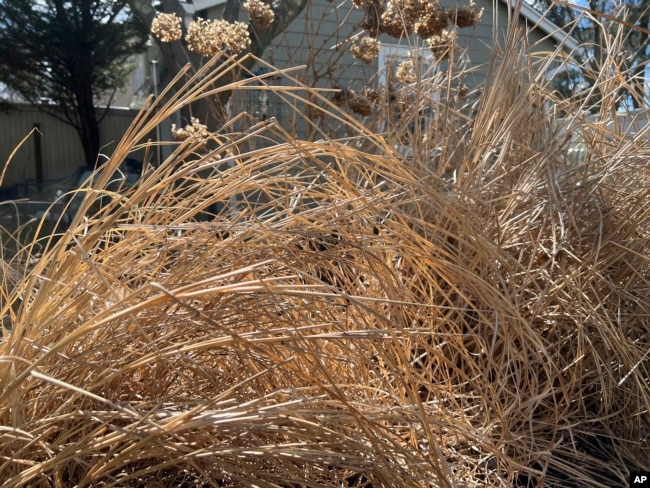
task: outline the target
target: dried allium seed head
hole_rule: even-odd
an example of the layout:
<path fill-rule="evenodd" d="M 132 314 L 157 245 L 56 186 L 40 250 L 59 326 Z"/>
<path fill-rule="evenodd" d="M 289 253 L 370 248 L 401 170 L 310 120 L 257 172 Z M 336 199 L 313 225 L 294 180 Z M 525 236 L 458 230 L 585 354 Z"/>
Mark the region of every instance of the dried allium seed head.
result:
<path fill-rule="evenodd" d="M 476 26 L 481 20 L 484 9 L 477 10 L 474 0 L 470 0 L 469 4 L 464 6 L 460 9 L 450 14 L 450 18 L 455 22 L 458 28 L 463 28 Z"/>
<path fill-rule="evenodd" d="M 449 54 L 453 48 L 456 42 L 457 36 L 455 31 L 443 30 L 441 34 L 427 39 L 427 42 L 436 59 L 441 60 L 445 59 Z"/>
<path fill-rule="evenodd" d="M 380 42 L 375 38 L 368 36 L 364 36 L 356 41 L 352 48 L 352 54 L 355 58 L 359 59 L 367 64 L 369 64 L 379 56 Z"/>
<path fill-rule="evenodd" d="M 348 102 L 348 106 L 353 112 L 362 116 L 366 116 L 370 115 L 373 111 L 373 107 L 371 101 L 363 95 L 354 95 Z"/>
<path fill-rule="evenodd" d="M 252 24 L 258 28 L 266 28 L 274 22 L 275 15 L 270 6 L 259 0 L 248 0 L 243 5 L 247 11 Z"/>
<path fill-rule="evenodd" d="M 408 59 L 399 65 L 396 71 L 396 79 L 402 83 L 407 84 L 414 83 L 417 79 L 413 61 L 412 59 Z"/>
<path fill-rule="evenodd" d="M 162 42 L 171 42 L 180 40 L 182 36 L 181 23 L 181 18 L 174 13 L 158 13 L 152 22 L 151 29 L 152 34 Z"/>
<path fill-rule="evenodd" d="M 448 24 L 448 13 L 438 4 L 427 4 L 421 16 L 419 21 L 414 24 L 414 32 L 419 35 L 423 39 L 441 34 L 443 30 L 447 28 Z"/>

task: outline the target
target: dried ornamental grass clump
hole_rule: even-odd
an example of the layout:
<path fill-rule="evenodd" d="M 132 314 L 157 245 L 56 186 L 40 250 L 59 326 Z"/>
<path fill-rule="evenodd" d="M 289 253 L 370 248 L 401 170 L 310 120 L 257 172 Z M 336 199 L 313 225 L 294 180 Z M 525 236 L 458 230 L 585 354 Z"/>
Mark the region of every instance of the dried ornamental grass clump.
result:
<path fill-rule="evenodd" d="M 424 442 L 437 443 L 430 424 L 419 417 L 435 415 L 436 406 L 414 409 L 403 386 L 394 350 L 404 332 L 385 315 L 383 297 L 397 300 L 397 310 L 412 298 L 395 273 L 392 246 L 403 238 L 404 225 L 382 221 L 409 182 L 388 160 L 378 159 L 338 142 L 313 142 L 293 139 L 276 124 L 261 124 L 244 133 L 215 132 L 209 136 L 222 143 L 205 155 L 197 155 L 194 146 L 182 143 L 160 167 L 148 171 L 129 195 L 117 195 L 99 214 L 87 215 L 83 210 L 103 188 L 121 160 L 165 118 L 218 82 L 215 58 L 198 72 L 200 85 L 182 88 L 152 117 L 139 117 L 85 197 L 69 231 L 43 256 L 33 274 L 39 285 L 30 287 L 20 324 L 0 347 L 0 422 L 12 429 L 0 429 L 0 469 L 5 487 L 40 486 L 39 479 L 54 479 L 59 486 L 99 486 L 110 483 L 120 486 L 352 486 L 359 477 L 378 487 L 386 480 L 401 479 L 403 487 L 421 487 L 421 479 L 448 488 L 450 475 L 438 452 Z M 251 151 L 254 138 L 278 140 L 283 135 L 287 142 Z M 373 180 L 381 174 L 391 188 L 373 187 Z M 47 432 L 47 443 L 32 442 L 35 432 Z M 199 213 L 210 210 L 210 221 L 198 220 Z M 8 357 L 21 358 L 6 368 Z"/>
<path fill-rule="evenodd" d="M 212 59 L 167 102 L 140 115 L 86 193 L 68 231 L 47 244 L 35 267 L 18 279 L 13 297 L 22 296 L 12 324 L 0 343 L 0 473 L 5 487 L 86 486 L 224 486 L 423 487 L 624 486 L 629 470 L 650 470 L 649 305 L 650 199 L 648 128 L 631 137 L 604 114 L 595 124 L 576 111 L 569 121 L 559 121 L 535 108 L 553 99 L 535 77 L 519 31 L 512 32 L 472 108 L 471 120 L 427 80 L 403 90 L 412 96 L 393 125 L 374 133 L 342 110 L 334 114 L 351 129 L 349 139 L 297 140 L 274 120 L 237 132 L 225 126 L 204 136 L 216 142 L 206 153 L 194 150 L 205 141 L 175 143 L 172 155 L 157 168 L 149 168 L 127 195 L 107 190 L 120 163 L 149 139 L 152 129 L 203 94 L 253 86 L 248 78 L 222 88 L 216 63 L 239 69 L 243 60 Z M 433 116 L 425 137 L 411 137 L 408 156 L 394 150 L 397 141 L 435 103 L 445 111 L 442 124 Z M 588 139 L 589 152 L 577 167 L 568 156 L 571 145 L 564 123 Z M 281 88 L 291 107 L 305 95 L 305 85 Z M 605 80 L 604 107 L 620 95 L 620 86 Z M 88 211 L 97 196 L 110 194 L 111 202 L 96 214 Z M 448 163 L 458 172 L 453 180 L 439 176 Z M 456 78 L 439 81 L 447 87 L 460 86 Z M 389 103 L 402 103 L 399 93 L 389 93 Z M 309 95 L 323 102 L 325 95 L 312 88 Z M 18 258 L 26 263 L 33 245 Z"/>

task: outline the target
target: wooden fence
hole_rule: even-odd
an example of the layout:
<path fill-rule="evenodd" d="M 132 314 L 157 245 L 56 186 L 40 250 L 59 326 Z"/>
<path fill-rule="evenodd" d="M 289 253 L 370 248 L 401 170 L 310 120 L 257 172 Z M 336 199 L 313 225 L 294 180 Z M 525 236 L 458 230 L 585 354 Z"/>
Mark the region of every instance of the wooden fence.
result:
<path fill-rule="evenodd" d="M 68 178 L 75 174 L 85 165 L 83 151 L 77 133 L 72 127 L 32 106 L 22 106 L 9 113 L 0 113 L 0 167 L 6 171 L 1 186 L 7 188 L 30 181 L 39 180 L 49 181 Z M 111 108 L 100 126 L 100 140 L 102 147 L 102 154 L 110 155 L 137 113 L 135 110 Z M 30 132 L 32 133 L 20 146 L 11 158 L 12 153 Z M 141 159 L 142 155 L 135 154 L 134 159 Z"/>
<path fill-rule="evenodd" d="M 9 113 L 0 113 L 0 168 L 6 171 L 0 189 L 37 182 L 55 182 L 59 180 L 72 178 L 79 174 L 84 165 L 83 151 L 76 131 L 70 126 L 32 106 L 23 106 Z M 100 126 L 100 136 L 103 154 L 110 155 L 136 115 L 136 110 L 111 108 Z M 604 130 L 617 130 L 638 140 L 648 141 L 647 125 L 650 119 L 650 110 L 636 110 L 625 113 L 619 113 L 602 125 Z M 259 118 L 264 118 L 263 115 L 274 116 L 282 121 L 281 105 L 275 100 L 260 98 L 260 93 L 265 94 L 269 92 L 253 92 L 255 98 L 240 100 L 240 111 L 245 109 Z M 584 151 L 584 140 L 579 134 L 574 135 L 571 151 L 578 160 Z M 165 121 L 161 126 L 162 140 L 170 138 L 169 121 Z M 130 155 L 135 159 L 142 161 L 145 155 L 141 152 Z M 172 151 L 170 147 L 162 147 L 163 159 Z M 593 115 L 594 127 L 598 127 L 598 115 Z M 150 137 L 154 141 L 156 137 L 155 131 Z"/>
<path fill-rule="evenodd" d="M 589 141 L 594 139 L 597 133 L 605 136 L 605 140 L 609 139 L 618 146 L 630 143 L 645 145 L 650 144 L 650 109 L 636 109 L 625 112 L 617 112 L 604 118 L 597 114 L 588 115 L 586 119 L 593 125 L 581 124 L 582 132 L 573 131 L 570 122 L 562 118 L 557 121 L 564 126 L 564 130 L 572 132 L 572 139 L 569 150 L 569 156 L 575 164 L 583 164 L 588 154 L 590 145 Z M 614 140 L 614 134 L 624 137 L 620 140 Z"/>

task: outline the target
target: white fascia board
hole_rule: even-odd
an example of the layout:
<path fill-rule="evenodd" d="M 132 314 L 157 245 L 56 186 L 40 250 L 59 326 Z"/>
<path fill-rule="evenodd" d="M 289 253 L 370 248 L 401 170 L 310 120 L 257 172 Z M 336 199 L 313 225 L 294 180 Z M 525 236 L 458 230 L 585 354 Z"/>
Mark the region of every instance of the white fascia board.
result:
<path fill-rule="evenodd" d="M 510 0 L 510 4 L 511 8 L 516 9 L 519 2 L 521 5 L 520 13 L 527 19 L 543 31 L 551 36 L 555 40 L 569 50 L 576 50 L 580 45 L 578 40 L 571 36 L 565 31 L 550 20 L 526 1 L 518 0 Z M 505 3 L 508 3 L 508 0 L 500 0 Z"/>

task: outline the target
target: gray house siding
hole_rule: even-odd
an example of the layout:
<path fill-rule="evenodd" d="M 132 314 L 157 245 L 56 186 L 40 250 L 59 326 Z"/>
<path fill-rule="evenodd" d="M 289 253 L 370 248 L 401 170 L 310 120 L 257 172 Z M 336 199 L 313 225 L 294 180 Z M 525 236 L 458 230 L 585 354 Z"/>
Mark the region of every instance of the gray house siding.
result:
<path fill-rule="evenodd" d="M 263 59 L 278 69 L 306 65 L 304 69 L 294 72 L 293 76 L 309 86 L 328 88 L 339 87 L 360 91 L 366 83 L 372 85 L 377 81 L 379 68 L 377 60 L 369 65 L 352 57 L 350 37 L 363 32 L 358 26 L 363 17 L 363 12 L 353 7 L 352 2 L 339 2 L 323 0 L 312 0 L 300 16 L 290 24 L 286 31 L 275 39 L 265 52 Z M 496 5 L 490 0 L 476 0 L 477 7 L 484 9 L 482 20 L 477 26 L 460 30 L 458 40 L 459 49 L 456 55 L 464 60 L 467 73 L 464 83 L 470 86 L 480 85 L 486 77 L 486 66 L 490 59 L 495 37 L 501 42 L 505 39 L 508 23 L 508 7 L 500 1 Z M 249 91 L 235 96 L 232 101 L 233 112 L 246 111 L 257 118 L 275 116 L 285 128 L 293 128 L 296 121 L 292 119 L 296 112 L 273 96 Z M 552 50 L 556 47 L 552 39 L 543 39 L 548 35 L 538 29 L 529 32 L 528 41 L 533 50 Z M 224 6 L 220 5 L 198 13 L 209 18 L 221 18 Z M 400 41 L 402 46 L 415 45 L 424 48 L 424 42 L 419 39 L 411 38 Z M 398 45 L 399 41 L 383 34 L 379 38 L 382 45 Z M 451 8 L 468 3 L 452 0 L 441 0 L 444 7 Z M 241 9 L 240 21 L 248 21 L 246 11 Z M 279 84 L 290 84 L 288 79 L 273 82 Z M 524 26 L 527 21 L 522 15 L 520 21 Z M 300 130 L 299 135 L 306 135 Z"/>
<path fill-rule="evenodd" d="M 350 51 L 350 42 L 344 42 L 361 29 L 355 27 L 361 20 L 363 16 L 361 11 L 350 8 L 352 2 L 341 4 L 329 3 L 325 0 L 312 0 L 299 17 L 291 23 L 288 29 L 277 37 L 265 51 L 263 58 L 265 62 L 280 69 L 295 67 L 303 67 L 278 80 L 271 82 L 279 85 L 294 85 L 288 78 L 293 77 L 306 86 L 328 89 L 336 87 L 359 90 L 370 79 L 377 74 L 377 63 L 365 64 L 353 57 Z M 303 130 L 295 130 L 305 109 L 303 104 L 292 102 L 288 96 L 283 103 L 273 94 L 250 92 L 234 94 L 231 104 L 234 111 L 246 111 L 255 116 L 266 106 L 266 115 L 276 117 L 285 129 L 306 136 Z M 222 14 L 222 6 L 209 9 L 209 18 L 220 18 Z M 242 9 L 239 20 L 248 21 L 246 11 Z M 295 103 L 295 108 L 290 107 L 291 103 Z"/>
<path fill-rule="evenodd" d="M 477 7 L 484 9 L 483 16 L 479 24 L 473 28 L 459 29 L 458 43 L 461 52 L 465 52 L 469 62 L 470 73 L 465 81 L 468 85 L 475 86 L 481 84 L 485 79 L 487 66 L 492 55 L 495 38 L 501 43 L 505 42 L 509 21 L 507 5 L 499 2 L 495 13 L 495 5 L 492 1 L 484 0 L 476 0 Z M 520 16 L 519 21 L 522 26 L 529 28 L 528 41 L 531 51 L 551 51 L 555 49 L 555 45 L 552 39 L 538 29 L 531 29 L 532 25 L 524 18 Z M 452 0 L 442 0 L 441 4 L 448 8 L 452 8 L 467 2 L 456 2 Z"/>

